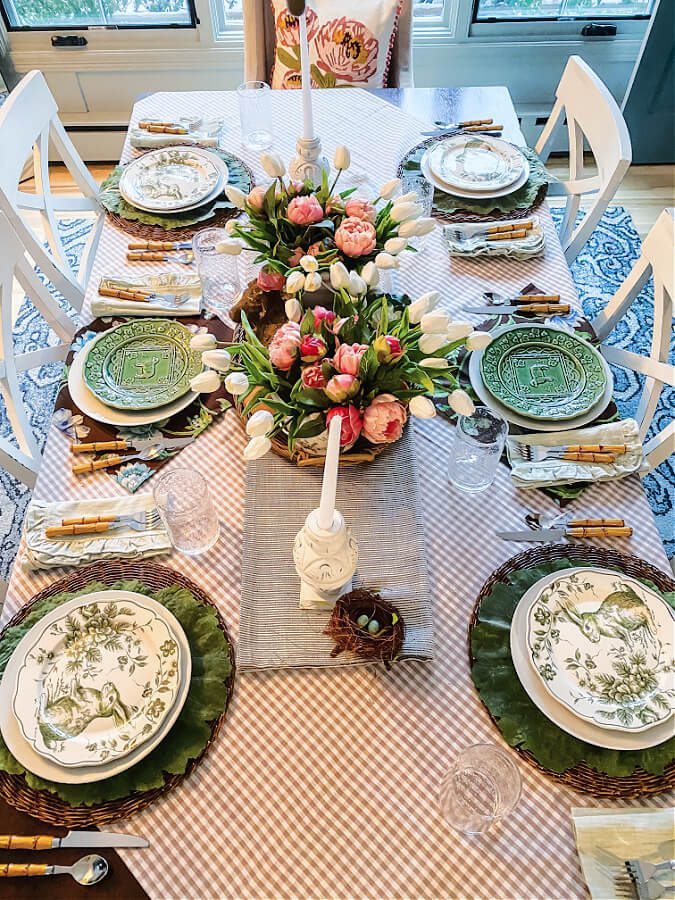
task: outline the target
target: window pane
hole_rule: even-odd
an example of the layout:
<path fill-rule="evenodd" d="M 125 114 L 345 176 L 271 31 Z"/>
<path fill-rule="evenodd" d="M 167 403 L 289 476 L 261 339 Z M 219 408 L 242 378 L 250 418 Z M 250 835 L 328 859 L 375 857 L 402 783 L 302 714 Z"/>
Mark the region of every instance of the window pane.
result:
<path fill-rule="evenodd" d="M 11 27 L 39 27 L 72 28 L 80 26 L 114 25 L 143 27 L 169 25 L 191 25 L 193 20 L 187 0 L 2 0 Z"/>
<path fill-rule="evenodd" d="M 529 18 L 552 19 L 563 17 L 597 18 L 610 17 L 615 18 L 648 15 L 655 0 L 478 0 L 475 20 Z"/>

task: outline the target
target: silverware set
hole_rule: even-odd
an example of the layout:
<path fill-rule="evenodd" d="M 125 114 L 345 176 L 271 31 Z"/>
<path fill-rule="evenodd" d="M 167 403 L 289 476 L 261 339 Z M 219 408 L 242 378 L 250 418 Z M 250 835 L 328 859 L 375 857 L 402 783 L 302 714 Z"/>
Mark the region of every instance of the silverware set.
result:
<path fill-rule="evenodd" d="M 675 860 L 668 860 L 655 864 L 638 859 L 629 859 L 624 862 L 625 872 L 618 874 L 615 878 L 615 887 L 617 891 L 617 896 L 637 898 L 635 900 L 657 900 L 662 897 L 675 897 Z M 664 884 L 665 879 L 669 880 L 671 884 Z"/>
<path fill-rule="evenodd" d="M 468 120 L 454 123 L 441 121 L 436 119 L 434 123 L 436 128 L 421 133 L 425 136 L 442 136 L 445 132 L 461 131 L 472 133 L 481 133 L 496 136 L 500 135 L 503 130 L 503 125 L 494 123 L 493 118 Z"/>
<path fill-rule="evenodd" d="M 488 242 L 521 239 L 526 237 L 532 229 L 534 224 L 532 220 L 524 220 L 523 222 L 489 226 L 490 227 L 468 231 L 465 228 L 446 226 L 446 231 L 456 242 L 467 243 L 477 237 L 482 238 Z"/>
<path fill-rule="evenodd" d="M 169 255 L 170 251 L 166 252 L 160 251 L 129 251 L 126 256 L 128 261 L 151 261 L 176 262 L 185 265 L 192 265 L 194 262 L 194 254 L 190 251 L 173 255 Z"/>
<path fill-rule="evenodd" d="M 492 299 L 484 305 L 464 308 L 463 312 L 476 314 L 503 315 L 515 313 L 521 315 L 527 314 L 546 315 L 568 315 L 570 311 L 570 304 L 560 302 L 560 294 L 523 294 L 508 298 L 501 297 L 500 295 L 492 294 Z"/>
<path fill-rule="evenodd" d="M 113 298 L 141 303 L 158 301 L 162 304 L 172 308 L 179 308 L 190 300 L 190 294 L 186 293 L 181 295 L 157 293 L 150 290 L 140 289 L 135 289 L 131 290 L 100 287 L 98 292 L 100 296 Z"/>
<path fill-rule="evenodd" d="M 72 465 L 73 474 L 78 475 L 116 466 L 133 459 L 153 460 L 159 457 L 163 452 L 182 448 L 192 442 L 193 437 L 183 437 L 179 438 L 164 438 L 160 440 L 134 439 L 86 443 L 76 443 L 71 445 L 72 454 L 89 453 L 100 453 L 105 451 L 108 455 Z M 118 450 L 134 449 L 135 453 L 122 455 L 118 452 L 110 453 Z"/>
<path fill-rule="evenodd" d="M 616 461 L 617 456 L 626 453 L 626 445 L 604 445 L 600 444 L 549 446 L 524 444 L 514 443 L 515 451 L 526 461 L 539 462 L 549 459 L 557 459 L 586 462 L 612 463 Z"/>
<path fill-rule="evenodd" d="M 63 518 L 60 526 L 50 526 L 45 529 L 46 538 L 55 539 L 86 534 L 106 533 L 129 528 L 141 532 L 152 530 L 160 523 L 160 516 L 155 508 L 135 515 L 108 515 L 88 517 Z"/>

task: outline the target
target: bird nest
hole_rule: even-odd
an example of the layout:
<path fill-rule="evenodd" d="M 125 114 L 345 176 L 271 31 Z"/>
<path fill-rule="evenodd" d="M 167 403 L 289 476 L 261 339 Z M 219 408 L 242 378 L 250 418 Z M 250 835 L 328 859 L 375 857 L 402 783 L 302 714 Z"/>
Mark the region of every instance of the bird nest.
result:
<path fill-rule="evenodd" d="M 327 627 L 324 632 L 334 640 L 336 645 L 330 654 L 334 657 L 347 650 L 359 657 L 370 660 L 383 662 L 387 670 L 398 657 L 402 648 L 404 633 L 404 622 L 395 606 L 383 599 L 379 594 L 363 589 L 358 589 L 345 594 L 337 600 Z M 371 623 L 380 626 L 376 630 Z"/>

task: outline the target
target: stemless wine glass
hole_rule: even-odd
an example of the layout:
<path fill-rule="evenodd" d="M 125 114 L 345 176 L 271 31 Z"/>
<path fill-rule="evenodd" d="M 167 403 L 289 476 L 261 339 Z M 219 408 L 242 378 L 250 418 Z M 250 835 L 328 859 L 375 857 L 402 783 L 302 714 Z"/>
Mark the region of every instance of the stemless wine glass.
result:
<path fill-rule="evenodd" d="M 515 808 L 521 796 L 522 782 L 518 768 L 509 754 L 498 746 L 488 743 L 480 743 L 468 747 L 462 751 L 441 781 L 440 802 L 442 815 L 454 830 L 467 834 L 483 834 Z"/>
<path fill-rule="evenodd" d="M 167 528 L 173 545 L 178 550 L 191 556 L 206 552 L 214 546 L 219 536 L 219 523 L 215 507 L 206 482 L 198 471 L 186 468 L 178 468 L 159 476 L 153 490 L 153 497 L 163 521 Z"/>
<path fill-rule="evenodd" d="M 271 89 L 267 83 L 260 81 L 247 81 L 239 86 L 238 89 L 242 142 L 246 148 L 259 152 L 271 148 L 273 140 Z"/>
<path fill-rule="evenodd" d="M 448 474 L 452 485 L 465 492 L 479 492 L 485 490 L 493 483 L 508 431 L 508 425 L 502 417 L 485 406 L 477 406 L 472 416 L 459 416 L 451 450 Z"/>
<path fill-rule="evenodd" d="M 193 238 L 192 245 L 198 274 L 200 278 L 203 302 L 206 308 L 229 319 L 229 312 L 239 293 L 240 289 L 236 257 L 216 251 L 216 244 L 228 238 L 227 232 L 220 228 L 209 228 L 197 232 Z"/>

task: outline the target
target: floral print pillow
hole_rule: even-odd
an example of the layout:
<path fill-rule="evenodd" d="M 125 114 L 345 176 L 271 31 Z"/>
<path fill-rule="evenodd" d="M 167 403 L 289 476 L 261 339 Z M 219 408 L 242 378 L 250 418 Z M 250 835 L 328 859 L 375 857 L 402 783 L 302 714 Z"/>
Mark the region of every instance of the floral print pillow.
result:
<path fill-rule="evenodd" d="M 306 11 L 312 87 L 386 87 L 392 46 L 396 32 L 399 10 L 399 0 L 307 0 Z M 289 13 L 284 0 L 270 0 L 275 18 L 276 46 L 271 84 L 274 89 L 297 88 L 301 86 L 299 35 L 299 23 L 297 18 Z"/>

